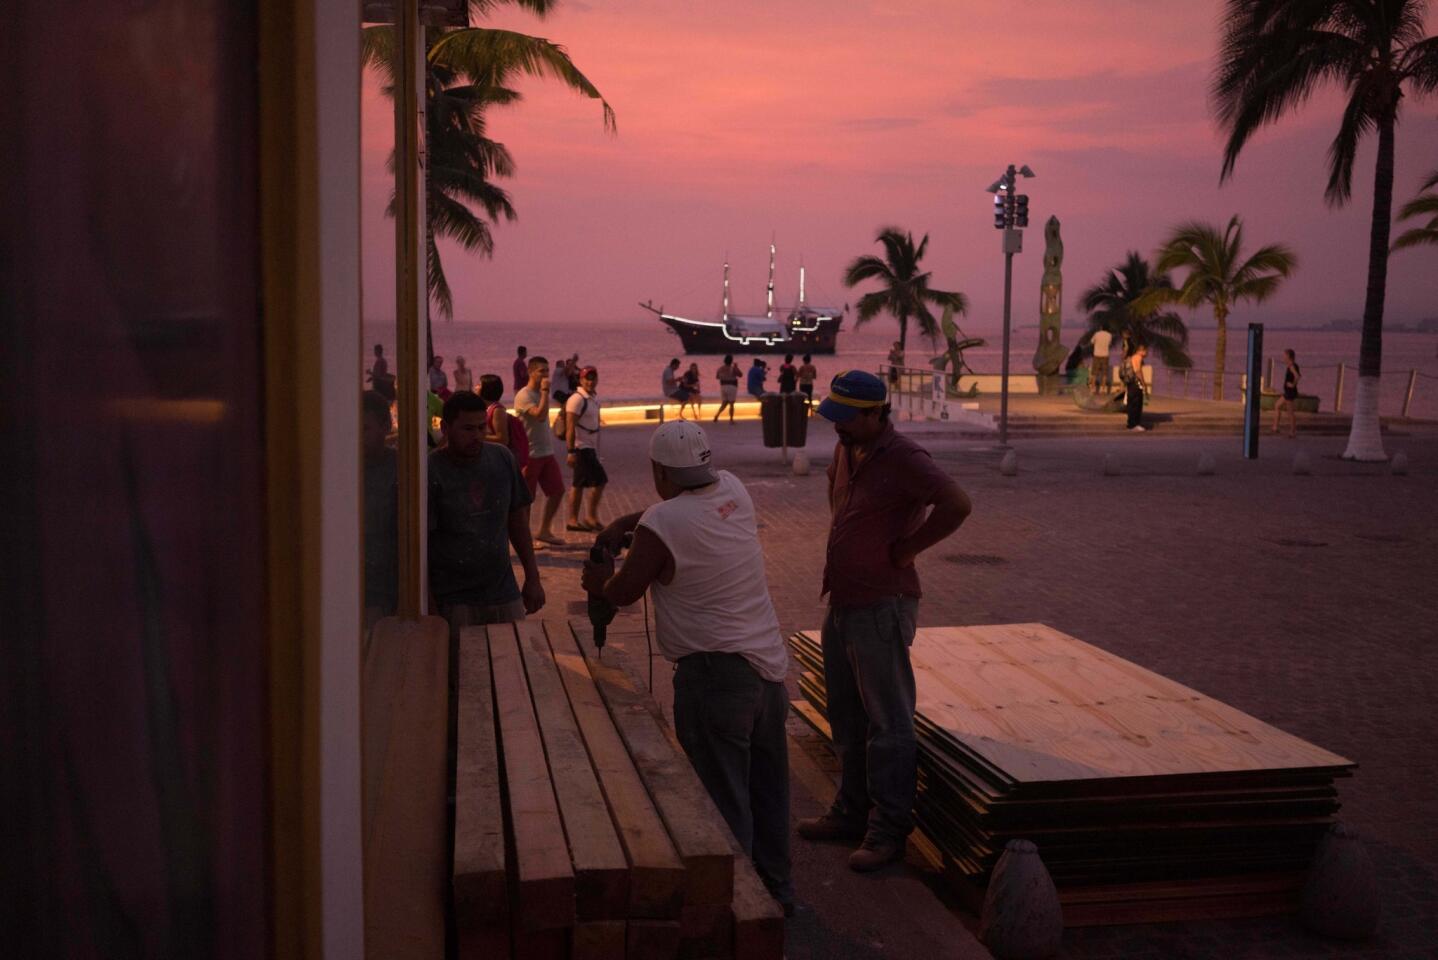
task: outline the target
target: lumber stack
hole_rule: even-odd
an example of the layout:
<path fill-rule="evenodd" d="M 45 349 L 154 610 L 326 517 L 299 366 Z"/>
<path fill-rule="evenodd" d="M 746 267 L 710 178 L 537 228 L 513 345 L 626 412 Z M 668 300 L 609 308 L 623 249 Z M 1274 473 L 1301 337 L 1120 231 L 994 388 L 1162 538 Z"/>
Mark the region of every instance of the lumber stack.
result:
<path fill-rule="evenodd" d="M 687 760 L 663 724 L 656 704 L 621 669 L 588 657 L 588 627 L 529 622 L 462 629 L 460 636 L 453 895 L 459 957 L 691 958 L 782 957 L 783 915 L 736 844 Z"/>
<path fill-rule="evenodd" d="M 1021 837 L 1035 843 L 1058 888 L 1069 925 L 1270 913 L 1292 909 L 1304 871 L 1339 806 L 1334 779 L 1351 774 L 1354 764 L 1200 693 L 1042 624 L 920 629 L 910 651 L 916 680 L 919 789 L 914 813 L 920 829 L 964 892 L 977 899 L 1007 841 Z M 789 641 L 804 671 L 796 709 L 827 734 L 827 703 L 818 631 L 795 634 Z"/>

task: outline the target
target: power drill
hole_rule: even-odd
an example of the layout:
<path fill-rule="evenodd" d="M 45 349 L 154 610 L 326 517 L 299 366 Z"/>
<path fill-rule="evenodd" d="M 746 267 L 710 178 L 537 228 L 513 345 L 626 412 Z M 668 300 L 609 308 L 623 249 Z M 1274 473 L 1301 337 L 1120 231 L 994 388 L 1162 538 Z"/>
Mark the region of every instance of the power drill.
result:
<path fill-rule="evenodd" d="M 617 608 L 600 593 L 588 593 L 587 607 L 588 617 L 592 627 L 593 642 L 600 658 L 607 639 L 607 627 L 615 617 Z M 590 562 L 602 565 L 610 555 L 608 550 L 602 545 L 596 542 L 591 548 L 589 555 Z"/>

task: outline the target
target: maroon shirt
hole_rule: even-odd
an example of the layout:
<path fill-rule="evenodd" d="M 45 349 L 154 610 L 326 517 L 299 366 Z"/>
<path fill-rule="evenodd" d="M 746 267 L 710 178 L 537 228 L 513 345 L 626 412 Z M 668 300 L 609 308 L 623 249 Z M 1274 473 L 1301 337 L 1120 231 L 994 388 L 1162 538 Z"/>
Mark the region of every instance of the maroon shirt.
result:
<path fill-rule="evenodd" d="M 921 594 L 916 567 L 898 568 L 890 560 L 889 545 L 918 529 L 926 516 L 926 507 L 951 480 L 924 449 L 889 426 L 880 434 L 868 456 L 855 466 L 850 449 L 839 443 L 829 468 L 831 519 L 822 591 L 830 596 L 830 605 L 843 607 L 864 606 L 898 595 L 919 598 Z"/>

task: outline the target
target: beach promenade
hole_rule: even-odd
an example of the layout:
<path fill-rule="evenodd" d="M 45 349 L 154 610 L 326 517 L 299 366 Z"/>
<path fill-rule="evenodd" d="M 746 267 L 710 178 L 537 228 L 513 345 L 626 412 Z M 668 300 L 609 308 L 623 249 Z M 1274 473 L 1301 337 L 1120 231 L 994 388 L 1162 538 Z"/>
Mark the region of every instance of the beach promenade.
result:
<path fill-rule="evenodd" d="M 1432 957 L 1438 937 L 1438 721 L 1431 706 L 1438 683 L 1438 524 L 1438 427 L 1396 426 L 1386 440 L 1388 452 L 1407 451 L 1410 475 L 1393 477 L 1386 466 L 1343 463 L 1341 436 L 1264 438 L 1259 460 L 1243 461 L 1237 437 L 1134 435 L 1020 441 L 1018 477 L 1001 476 L 998 451 L 936 423 L 904 423 L 973 498 L 974 513 L 957 535 L 921 557 L 920 626 L 1041 621 L 1179 681 L 1359 763 L 1355 778 L 1340 782 L 1341 818 L 1365 838 L 1380 875 L 1385 917 L 1377 941 L 1347 946 L 1310 937 L 1292 917 L 1068 930 L 1065 955 L 1078 958 Z M 873 879 L 851 874 L 837 849 L 794 842 L 799 914 L 790 923 L 789 957 L 986 957 L 944 902 L 942 884 L 912 863 Z M 707 426 L 719 466 L 741 476 L 757 503 L 771 591 L 784 631 L 818 627 L 824 608 L 818 594 L 828 520 L 824 471 L 832 450 L 832 428 L 814 419 L 807 447 L 812 472 L 799 478 L 761 443 L 758 423 Z M 654 502 L 646 452 L 648 427 L 606 429 L 602 453 L 612 481 L 602 512 L 607 519 Z M 823 749 L 800 721 L 793 720 L 794 817 L 812 815 L 828 801 Z M 578 617 L 580 540 L 540 554 L 550 618 Z M 644 679 L 643 628 L 637 606 L 614 622 L 615 654 Z M 667 700 L 669 671 L 661 659 L 655 663 L 655 696 Z M 1196 476 L 1195 463 L 1205 451 L 1216 460 L 1215 476 Z M 1301 449 L 1311 460 L 1312 476 L 1294 475 L 1293 458 Z M 1119 476 L 1105 476 L 1100 468 L 1107 453 L 1118 462 Z"/>

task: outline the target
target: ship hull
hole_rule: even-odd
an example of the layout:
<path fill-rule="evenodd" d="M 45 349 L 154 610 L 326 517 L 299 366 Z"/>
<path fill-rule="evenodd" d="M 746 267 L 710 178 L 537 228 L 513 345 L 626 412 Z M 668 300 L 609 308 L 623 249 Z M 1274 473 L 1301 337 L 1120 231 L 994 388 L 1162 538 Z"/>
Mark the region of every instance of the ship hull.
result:
<path fill-rule="evenodd" d="M 799 354 L 830 355 L 835 354 L 842 318 L 818 320 L 813 330 L 800 330 L 779 334 L 737 335 L 727 332 L 724 326 L 716 324 L 694 324 L 681 319 L 668 316 L 659 316 L 660 320 L 679 338 L 686 355 L 762 354 L 791 353 Z"/>

